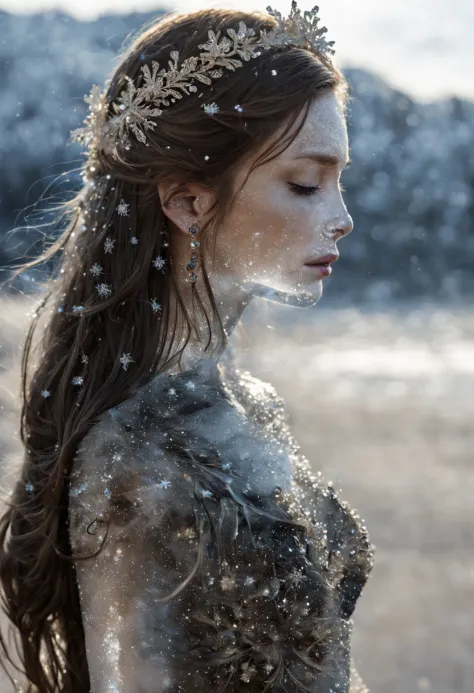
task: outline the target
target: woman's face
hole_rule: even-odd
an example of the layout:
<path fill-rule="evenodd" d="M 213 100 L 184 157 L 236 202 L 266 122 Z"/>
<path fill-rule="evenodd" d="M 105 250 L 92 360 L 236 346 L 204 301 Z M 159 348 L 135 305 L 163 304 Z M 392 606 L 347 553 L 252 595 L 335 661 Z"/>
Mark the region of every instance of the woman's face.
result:
<path fill-rule="evenodd" d="M 243 294 L 258 295 L 296 305 L 314 305 L 321 297 L 323 276 L 317 268 L 309 267 L 305 263 L 328 254 L 338 254 L 337 245 L 338 240 L 352 231 L 353 223 L 344 203 L 340 187 L 340 176 L 348 161 L 348 139 L 345 119 L 339 101 L 333 93 L 327 93 L 312 102 L 305 124 L 297 137 L 286 150 L 273 160 L 254 169 L 237 195 L 232 209 L 217 237 L 215 258 L 212 264 L 212 274 L 235 287 L 237 282 Z M 257 159 L 260 152 L 256 152 L 255 156 L 239 173 L 236 182 L 236 190 L 240 187 L 253 161 Z"/>

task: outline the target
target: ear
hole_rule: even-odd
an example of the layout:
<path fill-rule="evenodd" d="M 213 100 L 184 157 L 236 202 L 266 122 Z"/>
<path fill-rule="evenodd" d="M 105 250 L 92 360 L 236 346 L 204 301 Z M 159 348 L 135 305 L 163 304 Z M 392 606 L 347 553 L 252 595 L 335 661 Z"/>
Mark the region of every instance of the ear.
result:
<path fill-rule="evenodd" d="M 205 224 L 209 217 L 209 211 L 212 207 L 215 201 L 215 192 L 204 188 L 197 183 L 162 182 L 157 185 L 158 192 L 165 215 L 181 230 L 187 234 L 190 226 L 195 223 L 200 227 Z"/>

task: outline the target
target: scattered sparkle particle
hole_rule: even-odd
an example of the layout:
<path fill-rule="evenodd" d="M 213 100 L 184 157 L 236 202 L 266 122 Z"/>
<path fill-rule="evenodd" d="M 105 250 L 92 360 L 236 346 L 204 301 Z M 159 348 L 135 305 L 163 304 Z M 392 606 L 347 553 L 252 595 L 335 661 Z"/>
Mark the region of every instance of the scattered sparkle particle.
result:
<path fill-rule="evenodd" d="M 185 387 L 189 390 L 190 390 L 194 391 L 196 388 L 196 386 L 194 382 L 190 380 L 186 382 Z"/>
<path fill-rule="evenodd" d="M 81 359 L 81 363 L 83 364 L 87 364 L 89 362 L 89 358 L 86 354 L 82 354 Z"/>
<path fill-rule="evenodd" d="M 111 296 L 112 292 L 111 286 L 105 283 L 101 283 L 96 286 L 98 294 L 102 298 L 107 298 Z"/>
<path fill-rule="evenodd" d="M 80 305 L 74 305 L 72 308 L 72 312 L 75 313 L 80 313 L 84 311 L 84 306 Z"/>
<path fill-rule="evenodd" d="M 214 102 L 213 102 L 209 104 L 203 104 L 202 106 L 207 114 L 213 115 L 219 112 L 219 106 Z"/>
<path fill-rule="evenodd" d="M 133 245 L 137 245 L 138 243 L 138 238 L 135 236 L 134 236 L 130 239 L 130 243 Z"/>
<path fill-rule="evenodd" d="M 103 271 L 103 269 L 100 264 L 96 263 L 91 267 L 90 272 L 93 277 L 97 277 L 101 275 Z"/>
<path fill-rule="evenodd" d="M 305 580 L 307 579 L 301 570 L 294 570 L 290 575 L 288 579 L 289 582 L 293 585 L 298 585 Z"/>
<path fill-rule="evenodd" d="M 130 353 L 125 353 L 120 357 L 120 361 L 124 370 L 127 370 L 129 365 L 135 361 L 132 358 Z"/>
<path fill-rule="evenodd" d="M 104 491 L 104 496 L 108 498 L 109 500 L 111 497 L 111 491 L 107 486 Z"/>
<path fill-rule="evenodd" d="M 162 309 L 161 303 L 155 299 L 151 299 L 150 303 L 152 308 L 153 312 L 160 312 Z"/>
<path fill-rule="evenodd" d="M 80 386 L 83 384 L 84 380 L 82 376 L 76 376 L 72 378 L 72 381 L 71 381 L 74 386 Z"/>
<path fill-rule="evenodd" d="M 202 497 L 205 498 L 211 498 L 213 494 L 212 493 L 211 491 L 204 489 L 202 491 Z"/>
<path fill-rule="evenodd" d="M 243 111 L 243 107 L 238 104 L 234 106 L 234 109 L 238 111 L 238 112 L 242 112 Z"/>
<path fill-rule="evenodd" d="M 122 199 L 124 198 L 122 198 L 117 208 L 117 211 L 120 216 L 129 216 L 129 206 L 131 206 Z"/>
<path fill-rule="evenodd" d="M 114 249 L 114 248 L 116 241 L 117 240 L 113 239 L 107 237 L 104 243 L 104 249 L 105 253 L 109 253 L 111 254 Z"/>
<path fill-rule="evenodd" d="M 243 682 L 248 683 L 256 672 L 256 668 L 248 662 L 245 662 L 241 667 L 242 672 L 243 672 L 240 678 Z"/>
<path fill-rule="evenodd" d="M 168 395 L 171 396 L 176 396 L 177 393 L 175 388 L 170 388 L 168 391 Z"/>
<path fill-rule="evenodd" d="M 50 397 L 51 396 L 51 392 L 49 390 L 45 389 L 41 391 L 41 396 L 46 399 Z"/>
<path fill-rule="evenodd" d="M 159 270 L 163 270 L 165 264 L 165 260 L 163 259 L 161 255 L 158 255 L 152 263 L 155 268 Z"/>
<path fill-rule="evenodd" d="M 277 71 L 274 69 L 272 69 L 271 73 L 274 77 L 275 76 L 277 75 Z"/>
<path fill-rule="evenodd" d="M 221 587 L 224 591 L 232 590 L 235 586 L 235 578 L 234 578 L 230 576 L 225 576 L 221 579 L 220 583 Z"/>
<path fill-rule="evenodd" d="M 69 493 L 70 497 L 77 497 L 86 491 L 88 487 L 88 482 L 84 482 L 81 484 L 76 486 L 72 486 Z"/>

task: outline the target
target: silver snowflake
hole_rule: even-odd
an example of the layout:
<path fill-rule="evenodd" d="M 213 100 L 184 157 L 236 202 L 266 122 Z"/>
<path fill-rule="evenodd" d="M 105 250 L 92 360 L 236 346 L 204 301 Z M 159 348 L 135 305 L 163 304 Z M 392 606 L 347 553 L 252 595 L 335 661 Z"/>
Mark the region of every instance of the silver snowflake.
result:
<path fill-rule="evenodd" d="M 203 104 L 202 107 L 203 107 L 205 112 L 210 115 L 213 115 L 219 112 L 219 106 L 214 102 L 213 102 L 209 104 Z"/>
<path fill-rule="evenodd" d="M 256 667 L 247 662 L 241 666 L 242 671 L 241 680 L 246 683 L 250 682 L 251 678 L 255 675 L 256 671 Z"/>
<path fill-rule="evenodd" d="M 168 489 L 171 484 L 171 481 L 167 480 L 163 480 L 158 484 L 159 488 L 163 488 Z"/>
<path fill-rule="evenodd" d="M 296 570 L 296 569 L 289 575 L 288 580 L 291 584 L 296 586 L 306 580 L 306 576 L 304 575 L 302 570 Z"/>
<path fill-rule="evenodd" d="M 89 362 L 89 358 L 86 354 L 82 354 L 81 359 L 81 363 L 83 364 L 87 364 Z"/>
<path fill-rule="evenodd" d="M 98 277 L 102 274 L 103 270 L 102 266 L 100 264 L 96 263 L 91 267 L 90 272 L 93 277 L 97 278 Z"/>
<path fill-rule="evenodd" d="M 213 495 L 211 491 L 204 489 L 202 491 L 202 497 L 205 498 L 212 498 Z"/>
<path fill-rule="evenodd" d="M 112 292 L 111 286 L 105 283 L 100 283 L 102 284 L 98 284 L 96 288 L 98 293 L 101 298 L 108 298 L 111 296 Z"/>
<path fill-rule="evenodd" d="M 171 396 L 176 396 L 177 393 L 175 388 L 170 388 L 168 391 L 168 395 Z"/>
<path fill-rule="evenodd" d="M 45 389 L 41 391 L 41 396 L 46 399 L 47 398 L 49 398 L 51 396 L 51 392 L 49 390 Z"/>
<path fill-rule="evenodd" d="M 191 380 L 186 382 L 185 387 L 189 390 L 190 390 L 194 391 L 196 388 L 196 384 L 192 381 Z"/>
<path fill-rule="evenodd" d="M 129 365 L 135 361 L 132 358 L 130 353 L 125 353 L 120 357 L 120 361 L 124 370 L 127 370 Z"/>
<path fill-rule="evenodd" d="M 152 263 L 155 268 L 159 270 L 163 270 L 165 264 L 165 260 L 160 256 L 162 255 L 158 255 Z"/>
<path fill-rule="evenodd" d="M 114 249 L 114 248 L 116 241 L 115 239 L 107 238 L 106 239 L 104 243 L 104 249 L 105 253 L 109 253 L 111 254 Z"/>
<path fill-rule="evenodd" d="M 72 378 L 72 381 L 71 381 L 74 386 L 80 386 L 83 384 L 84 380 L 82 376 L 76 376 Z"/>
<path fill-rule="evenodd" d="M 220 581 L 220 583 L 222 590 L 227 591 L 232 590 L 235 586 L 235 578 L 231 576 L 224 576 Z"/>
<path fill-rule="evenodd" d="M 255 581 L 254 577 L 250 576 L 246 576 L 244 583 L 245 586 L 252 586 L 255 582 Z"/>
<path fill-rule="evenodd" d="M 150 303 L 152 308 L 153 312 L 158 312 L 162 310 L 162 307 L 160 303 L 155 299 L 151 299 Z"/>
<path fill-rule="evenodd" d="M 268 675 L 273 671 L 274 667 L 274 666 L 269 663 L 266 663 L 264 666 L 264 670 L 267 675 Z"/>
<path fill-rule="evenodd" d="M 117 211 L 120 216 L 129 216 L 129 206 L 131 206 L 122 199 L 124 198 L 122 198 L 117 208 Z"/>
<path fill-rule="evenodd" d="M 138 243 L 138 238 L 135 236 L 134 236 L 130 239 L 130 243 L 133 245 L 137 245 Z"/>
<path fill-rule="evenodd" d="M 75 313 L 80 313 L 84 311 L 84 306 L 80 305 L 74 305 L 72 308 L 72 312 Z"/>
<path fill-rule="evenodd" d="M 32 483 L 29 480 L 25 485 L 25 490 L 30 494 L 34 491 L 34 487 Z"/>

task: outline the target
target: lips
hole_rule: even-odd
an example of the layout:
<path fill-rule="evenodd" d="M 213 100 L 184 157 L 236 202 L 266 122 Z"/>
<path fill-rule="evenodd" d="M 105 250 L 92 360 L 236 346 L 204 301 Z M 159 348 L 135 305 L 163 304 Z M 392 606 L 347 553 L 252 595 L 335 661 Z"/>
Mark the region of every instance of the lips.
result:
<path fill-rule="evenodd" d="M 305 263 L 307 265 L 324 265 L 329 266 L 333 262 L 337 261 L 340 255 L 336 254 L 327 254 L 329 255 L 322 256 L 318 258 L 312 259 Z"/>

